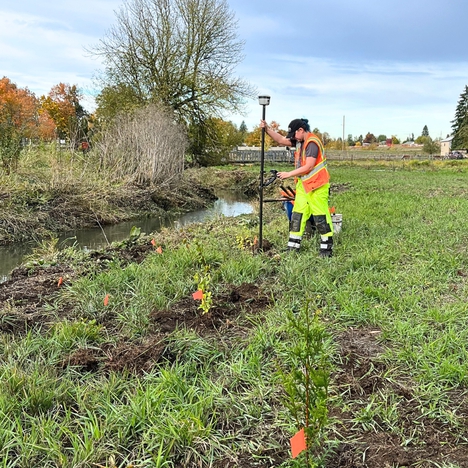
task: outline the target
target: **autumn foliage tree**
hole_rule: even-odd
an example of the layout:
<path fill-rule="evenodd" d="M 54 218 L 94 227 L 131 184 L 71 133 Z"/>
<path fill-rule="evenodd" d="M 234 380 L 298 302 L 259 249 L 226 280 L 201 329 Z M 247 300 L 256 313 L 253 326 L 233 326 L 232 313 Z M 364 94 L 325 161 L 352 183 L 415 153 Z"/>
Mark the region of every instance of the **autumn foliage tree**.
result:
<path fill-rule="evenodd" d="M 3 77 L 0 81 L 0 155 L 3 168 L 9 173 L 13 169 L 16 167 L 21 151 L 22 143 L 25 139 L 44 138 L 50 135 L 50 131 L 53 126 L 48 116 L 39 114 L 39 104 L 37 99 L 34 94 L 26 88 L 20 88 L 7 77 Z"/>
<path fill-rule="evenodd" d="M 89 115 L 84 109 L 80 102 L 82 95 L 78 87 L 75 85 L 60 83 L 51 89 L 47 97 L 43 96 L 40 98 L 41 110 L 46 113 L 53 121 L 55 125 L 58 137 L 62 139 L 69 139 L 74 147 L 78 141 L 86 136 L 88 129 L 88 119 Z"/>
<path fill-rule="evenodd" d="M 248 146 L 252 146 L 261 147 L 261 140 L 262 130 L 260 126 L 256 126 L 245 138 L 245 144 Z M 269 127 L 284 136 L 288 135 L 286 131 L 280 129 L 280 124 L 273 120 L 269 125 Z M 273 146 L 279 146 L 272 138 L 265 134 L 265 149 L 268 149 Z"/>

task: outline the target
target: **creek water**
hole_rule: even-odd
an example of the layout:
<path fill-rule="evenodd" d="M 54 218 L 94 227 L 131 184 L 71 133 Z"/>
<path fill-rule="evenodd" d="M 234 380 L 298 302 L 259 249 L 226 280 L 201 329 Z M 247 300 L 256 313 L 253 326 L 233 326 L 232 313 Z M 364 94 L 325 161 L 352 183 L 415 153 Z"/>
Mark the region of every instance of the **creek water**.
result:
<path fill-rule="evenodd" d="M 253 207 L 246 196 L 237 192 L 224 191 L 217 194 L 218 198 L 210 208 L 203 209 L 177 216 L 144 218 L 119 223 L 115 225 L 89 228 L 72 231 L 64 233 L 60 236 L 58 244 L 60 248 L 74 244 L 85 250 L 95 250 L 105 247 L 110 243 L 122 241 L 128 237 L 133 226 L 140 228 L 142 233 L 156 232 L 165 227 L 179 228 L 189 224 L 203 222 L 211 218 L 221 215 L 228 217 L 233 217 L 253 213 Z M 32 252 L 35 244 L 23 243 L 19 243 L 0 247 L 0 282 L 6 281 L 11 271 L 22 263 L 24 257 Z"/>

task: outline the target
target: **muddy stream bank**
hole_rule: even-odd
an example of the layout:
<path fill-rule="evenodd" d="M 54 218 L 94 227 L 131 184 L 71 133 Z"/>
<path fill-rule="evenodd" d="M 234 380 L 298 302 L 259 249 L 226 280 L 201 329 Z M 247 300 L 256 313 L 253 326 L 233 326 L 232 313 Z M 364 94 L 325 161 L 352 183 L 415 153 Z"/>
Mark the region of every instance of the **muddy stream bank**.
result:
<path fill-rule="evenodd" d="M 180 215 L 173 215 L 146 217 L 128 221 L 120 222 L 114 225 L 99 226 L 74 230 L 63 233 L 58 238 L 59 248 L 75 245 L 84 250 L 97 250 L 106 246 L 113 242 L 118 242 L 128 238 L 131 230 L 134 226 L 141 229 L 142 233 L 156 232 L 166 227 L 177 229 L 188 224 L 202 222 L 216 216 L 223 216 L 232 217 L 252 213 L 253 208 L 249 198 L 241 192 L 228 190 L 216 191 L 217 200 L 210 207 L 193 211 Z M 12 270 L 21 264 L 24 258 L 31 253 L 38 243 L 16 243 L 0 247 L 0 283 L 7 280 Z"/>

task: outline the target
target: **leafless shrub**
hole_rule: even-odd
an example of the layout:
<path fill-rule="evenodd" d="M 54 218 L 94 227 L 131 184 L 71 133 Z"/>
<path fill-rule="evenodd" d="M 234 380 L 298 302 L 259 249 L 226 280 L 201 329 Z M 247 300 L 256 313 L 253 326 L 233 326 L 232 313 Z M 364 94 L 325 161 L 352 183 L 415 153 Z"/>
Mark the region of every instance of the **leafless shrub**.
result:
<path fill-rule="evenodd" d="M 180 125 L 176 125 L 170 113 L 155 105 L 149 105 L 130 114 L 121 114 L 114 120 L 113 124 L 104 130 L 95 148 L 99 155 L 101 169 L 112 175 L 116 179 L 143 185 L 150 185 L 166 183 L 183 171 L 184 165 L 184 157 L 188 142 L 184 128 Z"/>

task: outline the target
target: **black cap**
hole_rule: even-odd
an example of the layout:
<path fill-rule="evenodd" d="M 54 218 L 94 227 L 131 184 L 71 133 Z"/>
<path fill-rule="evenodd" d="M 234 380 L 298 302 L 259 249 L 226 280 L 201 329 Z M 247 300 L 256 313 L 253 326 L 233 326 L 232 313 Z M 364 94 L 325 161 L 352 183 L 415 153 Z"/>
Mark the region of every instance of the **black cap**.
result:
<path fill-rule="evenodd" d="M 301 128 L 306 129 L 307 122 L 306 122 L 302 119 L 295 119 L 290 122 L 290 123 L 288 127 L 288 133 L 286 137 L 286 138 L 291 139 L 293 139 L 295 135 L 295 132 Z"/>

